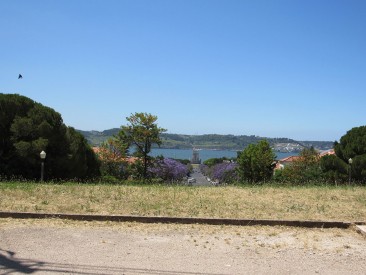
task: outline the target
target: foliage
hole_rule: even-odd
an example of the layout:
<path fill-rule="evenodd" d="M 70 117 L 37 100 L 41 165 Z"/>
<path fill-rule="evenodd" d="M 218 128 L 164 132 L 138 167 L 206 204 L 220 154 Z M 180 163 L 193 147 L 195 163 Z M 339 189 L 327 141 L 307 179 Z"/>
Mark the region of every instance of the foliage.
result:
<path fill-rule="evenodd" d="M 37 103 L 26 97 L 14 94 L 0 94 L 0 174 L 7 177 L 19 176 L 29 179 L 34 179 L 39 178 L 40 171 L 40 159 L 39 154 L 42 150 L 47 153 L 47 157 L 45 161 L 45 178 L 52 179 L 58 179 L 73 178 L 84 179 L 99 175 L 99 164 L 92 150 L 88 145 L 86 139 L 72 128 L 65 126 L 62 120 L 61 115 L 50 108 Z"/>
<path fill-rule="evenodd" d="M 320 166 L 323 173 L 323 179 L 326 181 L 336 184 L 344 182 L 346 182 L 348 178 L 348 169 L 347 164 L 335 155 L 326 155 L 328 156 L 323 156 L 320 160 Z"/>
<path fill-rule="evenodd" d="M 222 163 L 225 161 L 227 161 L 231 160 L 225 157 L 221 157 L 223 158 L 212 158 L 208 159 L 202 163 L 204 164 L 210 167 L 211 167 L 217 164 Z"/>
<path fill-rule="evenodd" d="M 100 176 L 100 163 L 97 157 L 92 149 L 88 144 L 85 138 L 72 127 L 67 127 L 66 133 L 67 147 L 68 145 L 67 165 L 66 163 L 67 169 L 62 173 L 67 173 L 57 177 L 63 179 L 79 179 L 83 180 L 88 179 L 92 179 Z M 51 150 L 47 149 L 51 152 Z M 58 145 L 61 146 L 61 144 Z"/>
<path fill-rule="evenodd" d="M 188 159 L 173 159 L 183 164 L 188 165 L 190 164 L 190 160 Z"/>
<path fill-rule="evenodd" d="M 347 165 L 350 158 L 353 160 L 351 167 L 352 178 L 356 181 L 362 183 L 366 183 L 366 126 L 361 126 L 350 129 L 345 135 L 341 137 L 340 142 L 336 142 L 334 148 L 337 156 Z"/>
<path fill-rule="evenodd" d="M 200 169 L 203 174 L 211 178 L 220 182 L 221 183 L 231 183 L 239 180 L 237 168 L 238 167 L 237 163 L 228 160 L 228 159 L 224 157 L 222 158 L 213 158 L 209 159 L 202 164 L 200 165 Z"/>
<path fill-rule="evenodd" d="M 200 164 L 199 167 L 200 170 L 202 174 L 206 176 L 210 176 L 210 167 L 208 165 L 204 164 Z"/>
<path fill-rule="evenodd" d="M 130 179 L 135 180 L 145 179 L 144 178 L 144 164 L 140 158 L 137 159 L 137 160 L 131 163 L 127 166 L 127 174 L 128 174 Z M 149 158 L 149 167 L 151 166 L 150 161 L 152 161 L 152 158 Z M 147 172 L 148 172 L 147 170 L 146 175 L 148 175 Z"/>
<path fill-rule="evenodd" d="M 163 158 L 165 159 L 157 159 L 154 164 L 154 166 L 149 169 L 149 170 L 155 178 L 156 177 L 160 178 L 166 181 L 175 181 L 182 180 L 189 172 L 189 171 L 188 167 L 180 162 L 173 159 L 167 158 Z"/>
<path fill-rule="evenodd" d="M 322 171 L 320 165 L 319 158 L 320 160 L 319 154 L 313 147 L 309 148 L 305 148 L 300 152 L 299 157 L 290 164 L 289 164 L 283 168 L 285 169 L 276 171 L 275 175 L 275 179 L 278 181 L 290 182 L 294 184 L 304 184 L 322 180 Z"/>
<path fill-rule="evenodd" d="M 136 149 L 135 155 L 142 158 L 143 163 L 142 172 L 142 176 L 145 180 L 147 177 L 148 166 L 150 165 L 151 156 L 150 158 L 148 154 L 151 150 L 152 145 L 156 144 L 160 146 L 161 143 L 160 134 L 166 131 L 165 129 L 161 128 L 160 129 L 156 123 L 158 117 L 147 113 L 136 113 L 130 115 L 132 116 L 126 118 L 129 124 L 125 126 L 122 126 L 117 138 L 121 143 L 127 145 L 126 149 L 134 146 Z"/>
<path fill-rule="evenodd" d="M 238 153 L 238 160 L 237 158 L 238 166 L 238 170 L 239 176 L 242 181 L 253 182 L 255 183 L 269 180 L 272 178 L 274 165 L 275 155 L 272 150 L 267 140 L 262 140 L 256 144 L 251 144 L 242 151 Z"/>
<path fill-rule="evenodd" d="M 215 165 L 210 169 L 212 169 L 211 174 L 211 178 L 216 179 L 214 180 L 219 180 L 220 183 L 232 183 L 236 181 L 238 181 L 237 166 L 239 166 L 235 163 L 231 162 L 223 162 Z"/>
<path fill-rule="evenodd" d="M 110 138 L 99 147 L 98 153 L 97 153 L 101 162 L 101 172 L 103 176 L 109 176 L 114 177 L 117 179 L 122 179 L 128 177 L 127 169 L 126 156 L 127 148 L 125 144 L 121 144 L 118 139 L 114 138 Z"/>
<path fill-rule="evenodd" d="M 348 131 L 345 135 L 341 137 L 340 142 L 336 142 L 334 148 L 337 156 L 341 159 L 347 163 L 349 158 L 354 158 L 355 156 L 362 155 L 366 154 L 366 126 L 361 126 L 359 127 L 355 127 Z"/>

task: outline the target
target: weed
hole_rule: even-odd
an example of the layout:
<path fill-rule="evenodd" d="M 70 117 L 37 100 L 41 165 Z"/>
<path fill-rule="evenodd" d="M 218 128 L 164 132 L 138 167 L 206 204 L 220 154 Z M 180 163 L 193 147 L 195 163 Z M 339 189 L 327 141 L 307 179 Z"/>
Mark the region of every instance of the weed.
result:
<path fill-rule="evenodd" d="M 278 235 L 278 232 L 272 231 L 274 232 L 270 232 L 268 235 L 268 236 L 273 237 Z"/>

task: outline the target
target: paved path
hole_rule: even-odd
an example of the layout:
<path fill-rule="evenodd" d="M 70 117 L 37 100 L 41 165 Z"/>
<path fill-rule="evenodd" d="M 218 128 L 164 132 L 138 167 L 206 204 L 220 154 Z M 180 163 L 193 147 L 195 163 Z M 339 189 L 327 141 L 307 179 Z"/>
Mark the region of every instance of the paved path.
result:
<path fill-rule="evenodd" d="M 210 186 L 211 184 L 211 183 L 207 181 L 206 177 L 203 175 L 199 169 L 200 168 L 194 168 L 192 174 L 191 172 L 191 177 L 196 179 L 196 183 L 192 184 L 194 186 Z"/>

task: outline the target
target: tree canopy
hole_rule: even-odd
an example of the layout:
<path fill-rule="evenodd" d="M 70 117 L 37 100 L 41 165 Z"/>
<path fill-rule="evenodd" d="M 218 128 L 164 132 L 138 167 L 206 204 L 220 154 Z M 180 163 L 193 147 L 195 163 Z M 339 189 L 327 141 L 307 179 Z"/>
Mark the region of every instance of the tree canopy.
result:
<path fill-rule="evenodd" d="M 127 162 L 126 159 L 127 147 L 125 144 L 121 144 L 117 138 L 113 137 L 104 142 L 99 148 L 97 154 L 101 162 L 101 173 L 103 177 L 111 176 L 117 179 L 122 179 L 127 177 L 128 175 L 126 171 Z"/>
<path fill-rule="evenodd" d="M 352 178 L 357 181 L 364 183 L 366 182 L 366 126 L 361 126 L 350 129 L 345 135 L 341 137 L 340 142 L 336 142 L 334 147 L 336 155 L 347 165 L 350 157 L 353 161 L 351 166 Z"/>
<path fill-rule="evenodd" d="M 164 159 L 159 159 L 155 160 L 154 165 L 155 166 L 150 167 L 150 171 L 154 176 L 162 179 L 166 181 L 172 182 L 182 180 L 188 174 L 189 170 L 187 166 L 176 160 L 168 158 L 162 158 Z"/>
<path fill-rule="evenodd" d="M 16 176 L 31 179 L 39 178 L 39 168 L 40 160 L 39 153 L 44 150 L 47 154 L 45 169 L 45 176 L 49 179 L 60 179 L 75 178 L 82 179 L 99 175 L 99 164 L 94 153 L 87 143 L 86 139 L 72 128 L 67 126 L 63 123 L 61 115 L 52 109 L 23 96 L 15 94 L 0 94 L 0 175 L 8 177 Z"/>
<path fill-rule="evenodd" d="M 308 148 L 304 148 L 300 153 L 298 158 L 294 160 L 291 164 L 285 166 L 284 169 L 277 170 L 275 174 L 275 179 L 281 181 L 290 182 L 293 184 L 304 184 L 312 182 L 317 182 L 321 177 L 321 170 L 319 162 L 320 156 L 318 152 L 312 147 Z"/>
<path fill-rule="evenodd" d="M 124 126 L 121 126 L 121 129 L 117 137 L 122 144 L 127 144 L 127 147 L 134 147 L 136 150 L 135 155 L 142 158 L 143 162 L 142 172 L 142 176 L 145 180 L 147 177 L 150 156 L 148 155 L 151 150 L 152 144 L 156 144 L 160 146 L 161 142 L 160 134 L 167 130 L 159 127 L 156 122 L 158 117 L 147 113 L 136 113 L 126 118 L 128 124 Z"/>
<path fill-rule="evenodd" d="M 275 156 L 267 140 L 262 140 L 255 144 L 251 144 L 245 148 L 242 152 L 239 152 L 237 161 L 238 163 L 238 167 L 239 175 L 242 181 L 255 182 L 267 181 L 272 178 L 273 172 Z"/>

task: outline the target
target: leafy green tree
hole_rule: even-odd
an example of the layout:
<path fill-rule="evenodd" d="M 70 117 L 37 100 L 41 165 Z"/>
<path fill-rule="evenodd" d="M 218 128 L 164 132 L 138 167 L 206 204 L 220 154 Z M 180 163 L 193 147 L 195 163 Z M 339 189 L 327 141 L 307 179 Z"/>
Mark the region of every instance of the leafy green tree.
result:
<path fill-rule="evenodd" d="M 320 160 L 320 166 L 323 173 L 323 177 L 327 182 L 331 182 L 335 184 L 346 182 L 348 178 L 348 168 L 346 163 L 335 155 L 325 155 L 327 156 L 323 156 Z"/>
<path fill-rule="evenodd" d="M 255 144 L 251 144 L 246 147 L 243 151 L 238 153 L 238 159 L 237 157 L 239 177 L 242 181 L 255 182 L 253 183 L 264 181 L 271 179 L 273 172 L 275 156 L 267 140 L 262 140 Z"/>
<path fill-rule="evenodd" d="M 225 161 L 229 161 L 234 160 L 236 159 L 230 159 L 226 157 L 221 157 L 223 158 L 212 158 L 208 159 L 202 163 L 204 164 L 210 167 L 211 167 L 217 164 L 222 163 Z"/>
<path fill-rule="evenodd" d="M 320 167 L 319 157 L 319 153 L 312 147 L 308 148 L 304 148 L 300 153 L 299 156 L 293 163 L 288 165 L 282 170 L 276 173 L 276 178 L 281 178 L 282 181 L 299 184 L 302 184 L 312 182 L 320 182 L 322 175 L 322 171 Z"/>
<path fill-rule="evenodd" d="M 45 176 L 53 179 L 76 178 L 84 179 L 90 176 L 98 175 L 99 171 L 98 163 L 91 149 L 88 145 L 84 137 L 79 134 L 75 130 L 64 125 L 60 114 L 56 112 L 52 109 L 44 106 L 26 97 L 14 94 L 0 94 L 0 174 L 7 177 L 16 176 L 31 179 L 39 178 L 40 171 L 40 159 L 39 154 L 43 149 L 47 154 L 45 169 Z"/>
<path fill-rule="evenodd" d="M 127 170 L 128 168 L 128 173 L 131 179 L 135 180 L 136 179 L 138 180 L 142 178 L 145 179 L 143 178 L 144 170 L 144 164 L 140 158 L 138 158 L 138 159 L 128 165 Z M 152 163 L 150 157 L 149 160 L 148 164 L 150 167 Z"/>
<path fill-rule="evenodd" d="M 150 153 L 152 145 L 154 144 L 161 145 L 162 141 L 159 135 L 167 130 L 159 128 L 156 122 L 158 117 L 147 113 L 135 113 L 125 119 L 129 122 L 126 126 L 122 126 L 120 131 L 117 137 L 122 144 L 126 144 L 132 146 L 136 148 L 135 156 L 142 158 L 142 176 L 145 180 L 147 177 L 147 173 L 151 158 L 148 154 Z M 136 171 L 141 171 L 141 169 L 136 169 Z"/>
<path fill-rule="evenodd" d="M 347 163 L 349 158 L 354 158 L 355 156 L 362 155 L 366 154 L 366 126 L 362 126 L 356 127 L 348 131 L 345 135 L 341 137 L 340 142 L 336 142 L 334 147 L 336 155 Z"/>
<path fill-rule="evenodd" d="M 335 142 L 335 147 L 334 147 L 336 155 L 347 165 L 350 158 L 353 160 L 351 167 L 352 177 L 354 180 L 362 183 L 366 183 L 366 126 L 361 126 L 350 129 L 345 135 L 341 137 L 340 142 Z"/>
<path fill-rule="evenodd" d="M 294 163 L 297 163 L 298 167 L 300 170 L 301 182 L 306 183 L 315 182 L 313 183 L 318 182 L 322 180 L 322 173 L 320 165 L 320 159 L 319 152 L 317 151 L 312 147 L 308 148 L 304 148 L 299 154 L 300 158 Z"/>
<path fill-rule="evenodd" d="M 69 144 L 67 159 L 67 177 L 74 179 L 86 179 L 90 178 L 92 179 L 100 176 L 100 163 L 92 148 L 88 145 L 87 141 L 84 136 L 71 127 L 68 127 L 66 132 L 67 144 Z"/>
<path fill-rule="evenodd" d="M 310 148 L 305 148 L 301 151 L 299 155 L 301 162 L 303 168 L 311 167 L 318 164 L 319 157 L 319 153 L 311 146 Z"/>

